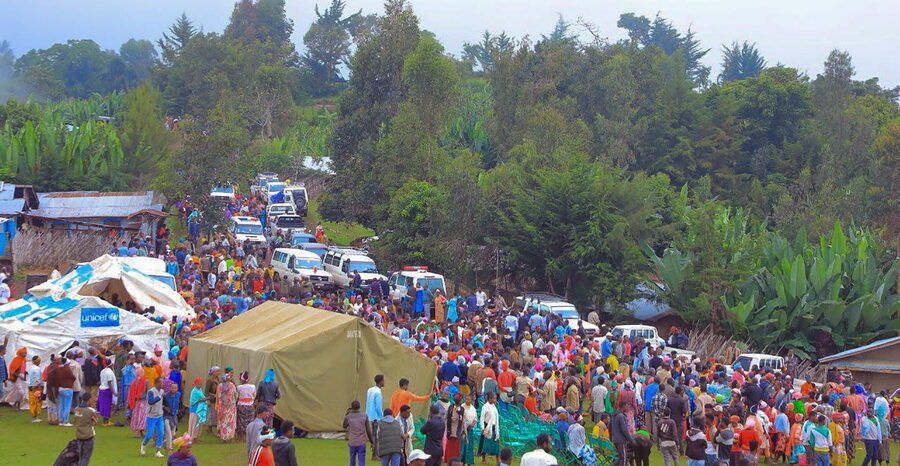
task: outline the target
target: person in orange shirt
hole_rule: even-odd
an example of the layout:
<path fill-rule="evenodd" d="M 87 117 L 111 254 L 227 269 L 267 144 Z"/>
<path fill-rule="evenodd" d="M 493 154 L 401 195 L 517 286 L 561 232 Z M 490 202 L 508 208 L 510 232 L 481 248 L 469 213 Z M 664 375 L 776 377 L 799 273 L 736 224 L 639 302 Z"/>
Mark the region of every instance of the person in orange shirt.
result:
<path fill-rule="evenodd" d="M 411 402 L 416 401 L 422 402 L 430 400 L 430 395 L 418 396 L 408 390 L 409 380 L 402 377 L 399 382 L 399 388 L 393 392 L 391 396 L 390 407 L 392 412 L 400 413 L 400 408 L 404 405 L 411 406 Z"/>
<path fill-rule="evenodd" d="M 535 395 L 536 388 L 530 384 L 528 394 L 524 401 L 524 405 L 527 411 L 533 415 L 540 418 L 543 413 L 537 409 L 537 401 Z"/>
<path fill-rule="evenodd" d="M 499 374 L 497 379 L 498 385 L 502 393 L 505 392 L 511 392 L 516 375 L 514 371 L 510 370 L 510 363 L 506 360 L 501 361 L 501 366 L 504 371 Z"/>
<path fill-rule="evenodd" d="M 809 394 L 815 390 L 815 386 L 810 382 L 807 380 L 801 385 L 800 392 L 805 396 L 809 396 Z"/>

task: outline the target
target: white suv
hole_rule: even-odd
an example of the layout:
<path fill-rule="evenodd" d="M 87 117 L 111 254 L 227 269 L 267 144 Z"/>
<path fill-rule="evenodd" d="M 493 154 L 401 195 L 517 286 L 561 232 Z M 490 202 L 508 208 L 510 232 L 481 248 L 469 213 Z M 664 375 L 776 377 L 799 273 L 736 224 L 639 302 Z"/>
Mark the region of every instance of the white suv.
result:
<path fill-rule="evenodd" d="M 334 284 L 333 276 L 325 270 L 320 257 L 314 253 L 302 249 L 286 248 L 276 248 L 273 253 L 271 262 L 272 268 L 276 275 L 282 279 L 292 282 L 294 278 L 301 279 L 305 277 L 317 288 L 322 287 L 326 287 Z"/>
<path fill-rule="evenodd" d="M 565 301 L 563 297 L 547 293 L 525 293 L 524 295 L 515 298 L 516 304 L 520 305 L 527 311 L 534 308 L 540 312 L 549 312 L 564 318 L 572 329 L 578 329 L 580 323 L 588 337 L 592 337 L 598 334 L 599 328 L 595 325 L 581 319 L 580 315 L 575 306 Z"/>

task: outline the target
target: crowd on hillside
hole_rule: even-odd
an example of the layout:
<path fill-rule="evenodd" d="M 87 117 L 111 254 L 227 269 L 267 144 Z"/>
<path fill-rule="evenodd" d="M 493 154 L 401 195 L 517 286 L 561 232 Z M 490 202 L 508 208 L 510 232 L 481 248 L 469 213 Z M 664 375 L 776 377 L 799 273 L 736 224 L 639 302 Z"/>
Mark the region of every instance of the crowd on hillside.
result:
<path fill-rule="evenodd" d="M 528 310 L 481 290 L 460 297 L 439 289 L 412 288 L 404 295 L 383 281 L 344 290 L 321 291 L 305 281 L 281 282 L 268 264 L 272 249 L 240 244 L 230 237 L 193 235 L 159 251 L 197 317 L 171 321 L 169 348 L 136 348 L 126 340 L 106 349 L 73 347 L 44 365 L 21 347 L 10 360 L 0 359 L 7 404 L 29 411 L 37 423 L 45 406 L 49 425 L 77 425 L 76 438 L 60 458 L 90 458 L 95 423 L 111 426 L 117 409 L 141 441 L 141 455 L 152 441 L 160 457 L 164 445 L 170 450 L 169 464 L 197 464 L 189 449 L 205 428 L 225 442 L 244 439 L 250 465 L 296 464 L 290 421 L 282 421 L 277 438 L 272 416 L 281 392 L 272 369 L 260 380 L 251 382 L 247 368 L 211 367 L 205 379 L 185 380 L 191 338 L 267 300 L 280 300 L 356 316 L 434 361 L 436 375 L 433 393 L 412 394 L 405 379 L 386 397 L 383 378 L 376 379 L 365 400 L 355 400 L 346 412 L 350 464 L 364 464 L 369 449 L 382 464 L 475 464 L 478 457 L 510 465 L 512 439 L 504 437 L 510 414 L 554 429 L 527 441 L 539 447 L 521 457 L 522 466 L 561 464 L 570 460 L 592 466 L 603 456 L 615 456 L 617 464 L 647 465 L 651 449 L 656 448 L 669 466 L 686 457 L 689 466 L 725 464 L 739 466 L 773 462 L 806 465 L 845 465 L 860 455 L 864 466 L 899 461 L 891 455 L 891 440 L 900 440 L 900 390 L 876 389 L 840 375 L 827 381 L 797 380 L 795 363 L 778 370 L 734 365 L 741 351 L 733 344 L 717 355 L 688 355 L 652 346 L 647 340 L 592 333 L 551 313 Z M 262 203 L 253 198 L 236 201 L 226 209 L 258 215 Z M 414 403 L 428 403 L 429 417 L 420 426 L 410 413 Z M 148 253 L 138 241 L 122 245 L 125 255 Z M 190 231 L 198 220 L 194 209 L 186 208 L 182 218 Z M 178 419 L 188 417 L 188 432 L 178 436 Z"/>

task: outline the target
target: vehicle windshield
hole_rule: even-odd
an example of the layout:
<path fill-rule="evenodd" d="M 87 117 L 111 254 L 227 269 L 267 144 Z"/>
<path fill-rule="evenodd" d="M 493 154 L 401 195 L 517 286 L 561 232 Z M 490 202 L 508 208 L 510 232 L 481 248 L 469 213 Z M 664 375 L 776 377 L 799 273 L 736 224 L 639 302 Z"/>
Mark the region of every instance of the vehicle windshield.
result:
<path fill-rule="evenodd" d="M 428 289 L 433 291 L 440 288 L 443 292 L 444 285 L 443 280 L 439 278 L 435 277 L 428 277 L 426 278 L 420 278 L 415 282 L 423 287 L 427 285 Z"/>
<path fill-rule="evenodd" d="M 620 328 L 614 328 L 611 333 L 615 336 L 620 336 L 624 334 L 624 330 Z"/>
<path fill-rule="evenodd" d="M 579 319 L 580 317 L 576 309 L 562 309 L 556 310 L 555 308 L 554 313 L 559 316 L 566 319 Z"/>
<path fill-rule="evenodd" d="M 316 267 L 320 269 L 322 268 L 322 264 L 320 260 L 312 259 L 295 259 L 294 266 L 296 268 L 305 268 L 310 269 Z"/>
<path fill-rule="evenodd" d="M 285 185 L 284 183 L 269 183 L 267 188 L 269 192 L 281 191 L 284 189 Z"/>
<path fill-rule="evenodd" d="M 752 362 L 751 358 L 745 356 L 741 356 L 735 361 L 735 365 L 739 365 L 745 370 L 750 370 Z"/>
<path fill-rule="evenodd" d="M 301 217 L 281 216 L 276 219 L 275 223 L 276 227 L 281 228 L 303 228 L 305 225 Z"/>
<path fill-rule="evenodd" d="M 315 236 L 301 235 L 296 235 L 292 237 L 292 245 L 296 245 L 308 243 L 312 243 L 316 242 Z M 303 226 L 302 221 L 300 226 Z"/>
<path fill-rule="evenodd" d="M 151 278 L 162 283 L 171 289 L 177 291 L 175 282 L 174 277 L 168 276 L 154 275 L 150 275 Z"/>
<path fill-rule="evenodd" d="M 290 212 L 293 213 L 293 209 L 289 206 L 273 206 L 269 211 L 270 215 L 274 215 L 283 214 Z"/>
<path fill-rule="evenodd" d="M 261 225 L 251 224 L 242 224 L 240 225 L 235 225 L 233 231 L 234 234 L 257 235 L 263 235 L 263 228 Z"/>
<path fill-rule="evenodd" d="M 377 273 L 377 270 L 375 264 L 371 262 L 351 261 L 349 264 L 349 272 L 372 273 Z"/>
<path fill-rule="evenodd" d="M 322 257 L 326 254 L 328 250 L 327 247 L 323 246 L 321 247 L 310 248 L 308 247 L 303 249 L 312 252 Z"/>
<path fill-rule="evenodd" d="M 218 193 L 227 193 L 229 194 L 234 193 L 234 189 L 231 187 L 214 187 L 211 192 Z"/>

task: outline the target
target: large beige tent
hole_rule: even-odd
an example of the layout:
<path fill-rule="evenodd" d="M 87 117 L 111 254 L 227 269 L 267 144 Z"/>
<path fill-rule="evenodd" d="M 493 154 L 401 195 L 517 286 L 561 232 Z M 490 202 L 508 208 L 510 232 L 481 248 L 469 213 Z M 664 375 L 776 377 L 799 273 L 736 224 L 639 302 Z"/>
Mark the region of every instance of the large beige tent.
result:
<path fill-rule="evenodd" d="M 275 369 L 282 396 L 275 408 L 276 416 L 294 421 L 301 429 L 312 432 L 328 432 L 343 431 L 342 422 L 347 408 L 352 400 L 359 400 L 364 410 L 367 389 L 373 385 L 374 376 L 380 373 L 385 375 L 384 406 L 388 408 L 391 394 L 397 388 L 400 377 L 410 379 L 410 390 L 418 394 L 430 393 L 438 367 L 433 361 L 365 323 L 359 318 L 304 306 L 270 301 L 190 340 L 190 354 L 188 360 L 188 380 L 207 376 L 208 368 L 232 366 L 237 374 L 246 369 L 251 373 L 251 384 L 260 381 L 268 368 Z M 415 403 L 414 415 L 425 415 L 425 403 Z"/>

